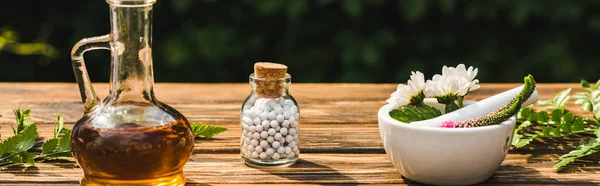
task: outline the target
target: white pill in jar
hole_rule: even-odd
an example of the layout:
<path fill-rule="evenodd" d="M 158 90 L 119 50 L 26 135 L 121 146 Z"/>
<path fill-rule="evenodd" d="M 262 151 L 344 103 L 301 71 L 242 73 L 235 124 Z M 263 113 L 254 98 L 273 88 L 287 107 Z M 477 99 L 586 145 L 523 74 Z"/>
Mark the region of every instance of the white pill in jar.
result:
<path fill-rule="evenodd" d="M 260 115 L 259 121 L 260 120 L 267 120 L 268 118 L 268 112 L 262 112 Z M 255 120 L 257 119 L 256 117 Z"/>
<path fill-rule="evenodd" d="M 276 141 L 272 143 L 273 148 L 279 148 L 281 144 L 280 142 Z"/>
<path fill-rule="evenodd" d="M 263 152 L 263 148 L 260 146 L 256 146 L 255 148 L 255 152 L 259 153 Z"/>
<path fill-rule="evenodd" d="M 264 148 L 268 148 L 269 146 L 269 142 L 265 140 L 261 140 L 260 142 L 260 146 Z"/>
<path fill-rule="evenodd" d="M 273 148 L 269 148 L 266 150 L 266 154 L 269 156 L 273 155 L 274 151 L 275 152 Z"/>
<path fill-rule="evenodd" d="M 287 135 L 288 131 L 287 128 L 282 128 L 279 130 L 279 134 L 280 133 L 283 135 Z"/>
<path fill-rule="evenodd" d="M 253 122 L 255 125 L 260 125 L 261 123 L 261 119 L 259 118 L 255 118 Z"/>
<path fill-rule="evenodd" d="M 275 120 L 272 120 L 270 123 L 270 127 L 274 128 L 279 126 L 279 122 Z"/>
<path fill-rule="evenodd" d="M 282 126 L 286 128 L 288 128 L 290 124 L 291 123 L 287 120 L 285 120 L 282 122 Z"/>
<path fill-rule="evenodd" d="M 263 131 L 260 133 L 260 137 L 263 139 L 266 139 L 269 135 L 267 131 Z"/>
<path fill-rule="evenodd" d="M 261 154 L 259 155 L 261 159 L 266 159 L 267 157 L 266 153 L 265 152 L 261 152 L 263 153 L 259 153 Z"/>
<path fill-rule="evenodd" d="M 272 128 L 268 130 L 268 134 L 272 136 L 275 135 L 275 139 L 277 139 L 277 137 L 276 130 Z"/>

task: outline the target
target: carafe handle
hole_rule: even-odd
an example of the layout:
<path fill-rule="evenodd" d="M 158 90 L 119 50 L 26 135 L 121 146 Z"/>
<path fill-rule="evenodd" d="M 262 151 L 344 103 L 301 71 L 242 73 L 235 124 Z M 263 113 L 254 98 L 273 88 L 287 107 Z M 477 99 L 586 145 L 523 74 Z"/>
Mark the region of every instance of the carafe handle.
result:
<path fill-rule="evenodd" d="M 73 69 L 77 81 L 84 106 L 87 112 L 99 102 L 99 100 L 94 90 L 89 77 L 85 64 L 83 56 L 85 52 L 92 50 L 105 49 L 110 51 L 110 35 L 104 35 L 95 37 L 85 38 L 76 43 L 71 52 L 71 56 Z"/>

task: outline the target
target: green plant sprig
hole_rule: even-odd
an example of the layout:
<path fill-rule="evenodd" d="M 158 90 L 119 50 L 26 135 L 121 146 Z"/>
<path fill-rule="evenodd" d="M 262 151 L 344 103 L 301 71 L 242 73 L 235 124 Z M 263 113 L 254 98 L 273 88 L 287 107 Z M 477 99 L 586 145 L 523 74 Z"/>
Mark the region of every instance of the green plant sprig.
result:
<path fill-rule="evenodd" d="M 37 152 L 31 152 L 38 136 L 36 123 L 30 118 L 30 110 L 27 109 L 22 111 L 18 108 L 13 110 L 17 124 L 16 128 L 12 125 L 11 125 L 14 135 L 0 142 L 0 165 L 5 165 L 19 163 L 24 163 L 34 165 L 35 160 L 40 160 L 51 157 L 71 157 L 70 148 L 70 130 L 64 128 L 63 116 L 59 115 L 55 124 L 55 134 L 53 138 L 44 142 L 42 146 L 42 152 L 38 154 Z"/>
<path fill-rule="evenodd" d="M 214 135 L 222 133 L 228 130 L 227 128 L 218 126 L 208 125 L 210 124 L 205 124 L 201 122 L 196 122 L 198 123 L 192 123 L 191 125 L 192 129 L 191 127 L 193 133 L 196 138 L 200 138 L 203 137 L 209 139 L 213 137 Z"/>
<path fill-rule="evenodd" d="M 581 85 L 588 92 L 578 92 L 573 95 L 576 104 L 582 104 L 581 109 L 594 113 L 594 118 L 588 118 L 574 115 L 573 113 L 566 110 L 566 105 L 571 97 L 570 93 L 571 89 L 566 89 L 557 93 L 552 100 L 544 100 L 537 102 L 544 110 L 535 113 L 532 107 L 526 107 L 521 109 L 516 116 L 520 124 L 515 130 L 512 145 L 516 148 L 520 148 L 525 146 L 535 139 L 540 138 L 556 138 L 585 133 L 592 133 L 596 134 L 597 139 L 591 139 L 586 143 L 577 147 L 578 148 L 560 157 L 554 166 L 555 171 L 559 170 L 563 167 L 575 161 L 579 158 L 594 154 L 600 151 L 600 123 L 597 119 L 596 113 L 600 112 L 600 107 L 595 107 L 600 100 L 598 97 L 600 86 L 600 80 L 593 86 L 589 85 L 586 80 L 582 80 Z M 551 109 L 549 112 L 545 110 Z"/>

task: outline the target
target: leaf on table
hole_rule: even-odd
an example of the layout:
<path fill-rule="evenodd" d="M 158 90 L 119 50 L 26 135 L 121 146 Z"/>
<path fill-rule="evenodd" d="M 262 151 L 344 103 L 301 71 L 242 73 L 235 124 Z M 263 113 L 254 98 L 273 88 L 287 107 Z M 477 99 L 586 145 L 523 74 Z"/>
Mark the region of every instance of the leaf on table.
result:
<path fill-rule="evenodd" d="M 547 123 L 548 121 L 548 115 L 546 111 L 542 111 L 538 113 L 537 116 L 537 122 L 542 123 Z"/>
<path fill-rule="evenodd" d="M 210 125 L 202 123 L 203 122 L 199 122 L 197 123 L 192 123 L 191 126 L 195 137 L 199 137 L 212 138 L 214 135 L 227 131 L 227 128 L 223 127 Z"/>
<path fill-rule="evenodd" d="M 522 120 L 527 120 L 528 117 L 529 119 L 529 115 L 530 115 L 532 111 L 532 107 L 530 106 L 525 107 L 521 108 L 517 114 L 517 119 Z"/>
<path fill-rule="evenodd" d="M 594 118 L 600 119 L 600 104 L 598 104 L 594 106 L 593 111 Z"/>
<path fill-rule="evenodd" d="M 565 166 L 579 158 L 593 154 L 599 151 L 600 149 L 600 144 L 597 139 L 594 139 L 590 140 L 585 144 L 579 146 L 574 150 L 566 154 L 559 157 L 559 161 L 554 165 L 554 169 L 555 171 L 560 169 L 560 168 Z"/>
<path fill-rule="evenodd" d="M 553 102 L 555 107 L 560 109 L 564 110 L 568 101 L 570 98 L 569 93 L 571 92 L 571 88 L 569 88 L 562 91 L 561 91 L 554 97 Z"/>
<path fill-rule="evenodd" d="M 563 116 L 563 111 L 558 109 L 556 109 L 551 112 L 551 121 L 555 124 L 560 124 Z"/>
<path fill-rule="evenodd" d="M 13 130 L 13 134 L 17 134 L 24 130 L 27 125 L 31 125 L 35 123 L 30 119 L 30 110 L 28 109 L 22 111 L 18 108 L 12 110 L 15 116 L 15 119 L 17 123 L 17 127 L 16 130 L 12 124 L 11 127 Z"/>
<path fill-rule="evenodd" d="M 21 153 L 20 154 L 20 155 L 22 159 L 22 163 L 25 163 L 30 165 L 34 165 L 34 159 L 33 157 L 29 152 L 25 151 Z"/>
<path fill-rule="evenodd" d="M 57 117 L 57 120 L 55 124 L 54 131 L 54 138 L 56 138 L 63 132 L 64 128 L 64 120 L 61 114 L 60 113 Z"/>
<path fill-rule="evenodd" d="M 8 158 L 8 162 L 9 161 L 13 163 L 23 163 L 23 159 L 19 154 L 15 154 L 11 156 Z M 3 163 L 5 163 L 4 161 Z"/>
<path fill-rule="evenodd" d="M 70 151 L 71 149 L 70 145 L 71 137 L 71 132 L 69 129 L 59 140 L 58 151 Z"/>
<path fill-rule="evenodd" d="M 44 142 L 42 146 L 42 150 L 41 154 L 48 154 L 54 151 L 58 145 L 58 141 L 59 142 L 57 138 L 53 138 Z"/>
<path fill-rule="evenodd" d="M 35 157 L 39 159 L 41 158 L 52 157 L 72 157 L 70 144 L 71 136 L 71 130 L 64 128 L 64 121 L 63 116 L 59 114 L 55 123 L 54 132 L 55 137 L 44 142 L 42 146 L 42 151 L 40 155 L 41 156 Z"/>
<path fill-rule="evenodd" d="M 26 127 L 22 132 L 16 135 L 10 137 L 0 143 L 0 154 L 3 154 L 1 155 L 12 153 L 17 154 L 26 151 L 30 149 L 34 146 L 35 142 L 35 140 L 37 137 L 37 128 L 34 124 L 30 126 Z"/>

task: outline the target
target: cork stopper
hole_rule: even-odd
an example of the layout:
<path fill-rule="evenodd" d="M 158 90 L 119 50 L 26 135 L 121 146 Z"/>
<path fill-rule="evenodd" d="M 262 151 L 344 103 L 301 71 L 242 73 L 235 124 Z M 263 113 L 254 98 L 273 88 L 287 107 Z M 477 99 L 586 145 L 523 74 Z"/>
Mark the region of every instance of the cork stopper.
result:
<path fill-rule="evenodd" d="M 286 66 L 282 64 L 267 62 L 256 62 L 254 66 L 254 73 L 256 78 L 273 79 L 277 79 L 284 78 L 286 74 L 287 70 L 287 66 Z"/>
<path fill-rule="evenodd" d="M 267 62 L 257 62 L 254 66 L 254 74 L 256 86 L 256 93 L 258 97 L 265 98 L 278 98 L 282 96 L 283 91 L 284 87 L 283 83 L 284 83 L 282 79 L 286 77 L 287 70 L 287 66 L 282 64 Z"/>

